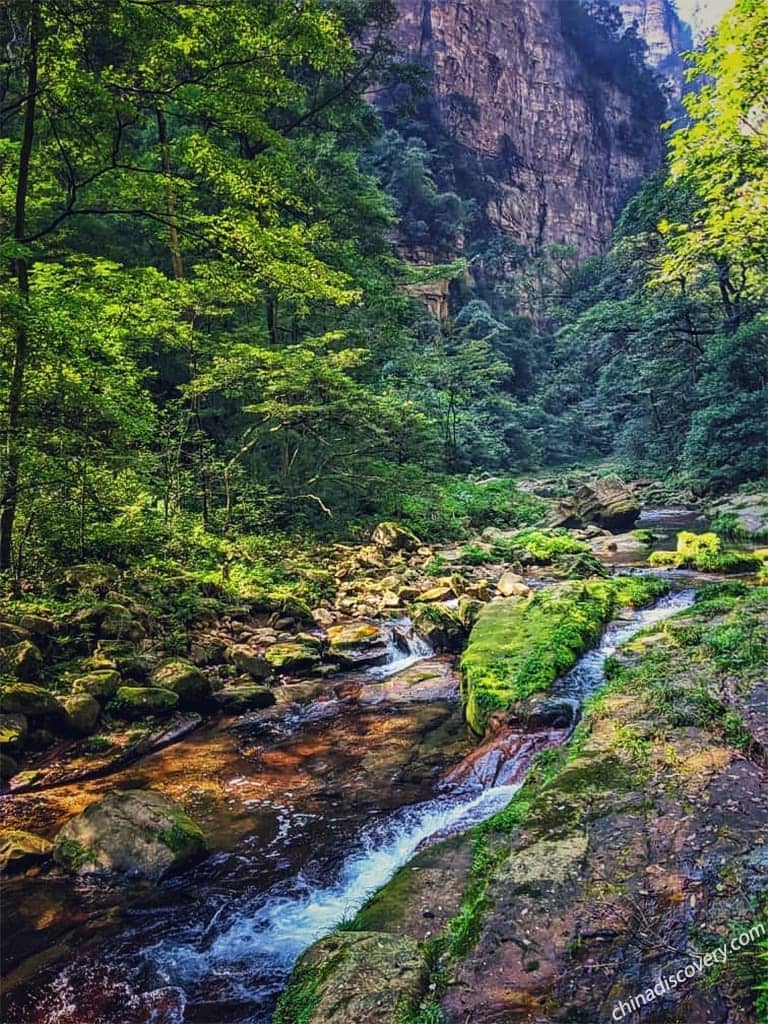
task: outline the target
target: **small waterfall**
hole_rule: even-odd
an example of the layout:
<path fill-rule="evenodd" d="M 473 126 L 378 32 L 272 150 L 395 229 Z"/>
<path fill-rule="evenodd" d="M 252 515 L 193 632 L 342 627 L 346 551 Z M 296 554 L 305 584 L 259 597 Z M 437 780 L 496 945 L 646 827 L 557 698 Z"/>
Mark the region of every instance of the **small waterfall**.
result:
<path fill-rule="evenodd" d="M 414 630 L 409 618 L 402 617 L 385 622 L 383 627 L 387 645 L 390 651 L 390 657 L 384 664 L 371 666 L 364 671 L 367 678 L 381 679 L 397 673 L 424 659 L 434 655 L 433 648 Z"/>

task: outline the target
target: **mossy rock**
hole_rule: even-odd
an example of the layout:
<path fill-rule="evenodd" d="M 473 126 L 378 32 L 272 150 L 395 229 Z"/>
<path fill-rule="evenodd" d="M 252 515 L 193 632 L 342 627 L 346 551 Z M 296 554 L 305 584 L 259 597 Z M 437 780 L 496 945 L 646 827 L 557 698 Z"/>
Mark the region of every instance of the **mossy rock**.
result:
<path fill-rule="evenodd" d="M 0 714 L 0 749 L 7 753 L 22 749 L 28 732 L 28 724 L 26 716 L 20 713 Z"/>
<path fill-rule="evenodd" d="M 94 731 L 101 712 L 101 707 L 98 701 L 88 693 L 78 693 L 62 699 L 61 703 L 64 709 L 64 715 L 63 726 L 66 732 L 79 737 L 88 736 Z"/>
<path fill-rule="evenodd" d="M 31 639 L 31 635 L 28 629 L 14 623 L 3 621 L 0 624 L 0 647 L 5 647 L 18 644 L 23 641 L 27 641 Z"/>
<path fill-rule="evenodd" d="M 418 944 L 410 938 L 379 932 L 340 931 L 320 940 L 304 954 L 294 971 L 291 981 L 278 1006 L 274 1019 L 275 1024 L 391 1024 L 408 1019 L 408 1014 L 414 1012 L 426 990 L 426 967 Z"/>
<path fill-rule="evenodd" d="M 60 715 L 62 710 L 60 702 L 52 693 L 42 687 L 29 683 L 20 682 L 7 684 L 0 693 L 0 710 L 5 713 L 16 714 L 21 714 L 31 717 L 51 715 Z"/>
<path fill-rule="evenodd" d="M 73 684 L 73 692 L 87 694 L 104 703 L 114 696 L 121 683 L 121 678 L 118 670 L 107 668 L 92 671 L 76 679 Z"/>
<path fill-rule="evenodd" d="M 2 648 L 0 652 L 0 671 L 24 682 L 34 682 L 39 677 L 43 663 L 42 655 L 37 647 L 30 640 L 23 640 L 16 644 Z"/>
<path fill-rule="evenodd" d="M 117 579 L 119 574 L 117 569 L 111 565 L 95 563 L 86 563 L 73 566 L 66 569 L 58 586 L 59 592 L 105 592 Z"/>
<path fill-rule="evenodd" d="M 76 874 L 105 873 L 157 880 L 202 855 L 207 847 L 203 833 L 178 804 L 163 794 L 152 790 L 112 791 L 68 821 L 56 836 L 53 849 L 54 860 L 67 870 Z"/>
<path fill-rule="evenodd" d="M 43 639 L 47 639 L 55 635 L 58 629 L 56 622 L 52 618 L 35 614 L 25 614 L 20 620 L 20 624 L 27 632 Z"/>
<path fill-rule="evenodd" d="M 484 605 L 479 613 L 461 662 L 466 718 L 474 732 L 482 735 L 493 712 L 512 710 L 517 703 L 540 691 L 546 692 L 558 677 L 571 669 L 578 657 L 597 641 L 603 628 L 618 609 L 626 605 L 638 606 L 660 596 L 668 588 L 658 580 L 650 577 L 616 577 L 611 579 L 563 583 L 535 593 L 529 598 L 505 598 Z"/>
<path fill-rule="evenodd" d="M 343 651 L 348 649 L 373 645 L 382 642 L 382 633 L 380 628 L 369 623 L 346 623 L 330 627 L 326 630 L 331 652 Z"/>
<path fill-rule="evenodd" d="M 421 546 L 421 541 L 412 531 L 392 521 L 383 521 L 376 526 L 372 533 L 371 539 L 376 548 L 386 552 L 407 551 L 414 551 Z"/>
<path fill-rule="evenodd" d="M 210 694 L 210 683 L 207 676 L 194 664 L 184 659 L 178 658 L 172 658 L 163 662 L 155 668 L 151 677 L 153 686 L 174 692 L 178 696 L 181 706 L 193 706 L 206 699 Z"/>
<path fill-rule="evenodd" d="M 144 687 L 120 686 L 117 691 L 114 698 L 110 704 L 109 709 L 120 716 L 127 717 L 141 717 L 146 714 L 161 716 L 176 710 L 179 704 L 179 698 L 177 694 L 169 689 L 157 687 Z"/>
<path fill-rule="evenodd" d="M 227 659 L 231 662 L 240 673 L 245 673 L 257 680 L 267 679 L 272 673 L 272 667 L 261 652 L 247 645 L 232 645 L 226 652 Z"/>
<path fill-rule="evenodd" d="M 457 610 L 440 603 L 419 602 L 413 604 L 409 610 L 414 629 L 438 652 L 455 652 L 461 649 L 468 635 L 468 631 Z"/>
<path fill-rule="evenodd" d="M 284 673 L 293 674 L 310 670 L 320 663 L 320 653 L 315 645 L 299 641 L 274 644 L 267 648 L 264 655 L 267 661 L 275 671 Z"/>
<path fill-rule="evenodd" d="M 7 872 L 24 868 L 37 861 L 44 860 L 51 856 L 52 848 L 52 843 L 42 837 L 23 830 L 10 829 L 0 832 L 0 872 Z"/>

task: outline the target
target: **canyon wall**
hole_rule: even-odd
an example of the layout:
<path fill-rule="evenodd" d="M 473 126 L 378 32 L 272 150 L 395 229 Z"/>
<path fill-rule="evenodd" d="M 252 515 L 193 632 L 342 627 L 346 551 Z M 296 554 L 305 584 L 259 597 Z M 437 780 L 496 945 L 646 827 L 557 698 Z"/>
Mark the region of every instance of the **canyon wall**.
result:
<path fill-rule="evenodd" d="M 533 253 L 550 243 L 573 244 L 582 255 L 599 251 L 605 246 L 623 202 L 661 162 L 662 147 L 658 126 L 665 116 L 664 101 L 647 75 L 611 64 L 602 51 L 601 62 L 593 58 L 588 17 L 575 0 L 398 0 L 400 16 L 394 35 L 401 49 L 429 69 L 431 115 L 456 144 L 477 159 L 477 179 L 486 182 L 483 199 L 488 222 Z M 669 26 L 668 0 L 621 0 L 626 18 L 632 17 L 649 41 L 654 62 L 668 61 L 678 43 Z M 451 188 L 450 169 L 445 167 L 442 184 Z"/>

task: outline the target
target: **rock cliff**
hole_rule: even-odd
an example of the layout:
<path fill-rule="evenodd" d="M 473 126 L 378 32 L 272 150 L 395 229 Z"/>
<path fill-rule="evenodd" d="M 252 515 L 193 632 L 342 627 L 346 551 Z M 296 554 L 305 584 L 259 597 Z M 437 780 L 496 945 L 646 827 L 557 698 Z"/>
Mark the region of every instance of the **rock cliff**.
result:
<path fill-rule="evenodd" d="M 619 44 L 606 44 L 596 23 L 575 0 L 398 0 L 400 17 L 394 34 L 403 51 L 423 63 L 431 74 L 429 105 L 438 130 L 447 133 L 476 165 L 476 183 L 488 223 L 533 252 L 550 243 L 570 244 L 586 255 L 603 249 L 620 208 L 642 179 L 659 165 L 661 149 L 658 126 L 665 116 L 664 101 L 652 79 Z M 622 6 L 648 40 L 655 64 L 667 61 L 677 45 L 676 27 L 667 0 L 624 0 Z M 460 190 L 445 167 L 445 185 Z"/>

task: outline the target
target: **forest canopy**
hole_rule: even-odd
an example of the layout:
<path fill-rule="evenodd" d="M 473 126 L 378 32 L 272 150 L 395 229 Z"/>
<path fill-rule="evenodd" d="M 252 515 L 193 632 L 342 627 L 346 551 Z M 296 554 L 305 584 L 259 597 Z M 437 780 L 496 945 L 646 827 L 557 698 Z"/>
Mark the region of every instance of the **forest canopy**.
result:
<path fill-rule="evenodd" d="M 768 13 L 760 0 L 739 0 L 692 64 L 686 123 L 669 134 L 669 164 L 625 208 L 608 253 L 581 262 L 563 246 L 530 252 L 483 224 L 483 197 L 453 186 L 472 177 L 470 167 L 444 181 L 446 151 L 419 105 L 424 73 L 402 62 L 389 38 L 396 10 L 387 0 L 230 1 L 225 5 L 76 0 L 22 0 L 3 9 L 0 142 L 2 471 L 0 481 L 0 570 L 97 557 L 126 561 L 162 550 L 169 536 L 198 528 L 211 536 L 280 529 L 353 530 L 383 516 L 443 501 L 449 474 L 516 472 L 610 454 L 635 472 L 678 474 L 701 490 L 723 489 L 765 473 L 768 406 L 766 60 Z M 592 3 L 570 28 L 582 37 L 591 17 L 602 60 L 616 45 L 652 106 L 659 96 L 635 33 L 603 20 Z M 427 272 L 408 266 L 405 256 L 427 237 L 438 247 L 451 280 L 448 317 L 438 321 L 414 295 Z M 388 128 L 369 100 L 394 82 L 409 83 L 417 100 Z M 468 284 L 466 260 L 483 269 Z M 472 246 L 462 254 L 457 240 L 468 231 Z"/>

